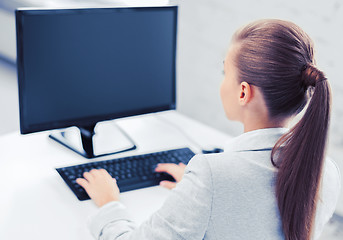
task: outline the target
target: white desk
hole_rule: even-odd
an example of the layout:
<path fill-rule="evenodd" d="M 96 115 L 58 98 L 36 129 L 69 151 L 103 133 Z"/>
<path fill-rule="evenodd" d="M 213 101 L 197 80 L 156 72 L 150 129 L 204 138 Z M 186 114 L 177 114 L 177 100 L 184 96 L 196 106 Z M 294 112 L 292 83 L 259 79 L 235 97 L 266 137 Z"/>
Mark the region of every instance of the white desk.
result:
<path fill-rule="evenodd" d="M 86 227 L 86 220 L 89 215 L 95 212 L 97 208 L 92 201 L 79 201 L 55 170 L 55 167 L 67 165 L 84 163 L 90 161 L 69 150 L 48 138 L 48 132 L 34 134 L 22 136 L 17 132 L 0 137 L 0 239 L 5 240 L 15 239 L 36 240 L 42 239 L 57 240 L 84 240 L 93 239 Z M 138 149 L 128 152 L 100 158 L 95 160 L 102 160 L 157 151 L 174 148 L 188 146 L 195 152 L 199 151 L 178 129 L 152 114 L 129 118 L 115 121 L 137 142 Z M 121 194 L 121 200 L 128 208 L 137 223 L 141 223 L 160 207 L 168 195 L 170 190 L 158 186 L 127 192 Z M 174 111 L 158 113 L 180 127 L 199 144 L 203 146 L 209 145 L 222 146 L 231 137 Z"/>

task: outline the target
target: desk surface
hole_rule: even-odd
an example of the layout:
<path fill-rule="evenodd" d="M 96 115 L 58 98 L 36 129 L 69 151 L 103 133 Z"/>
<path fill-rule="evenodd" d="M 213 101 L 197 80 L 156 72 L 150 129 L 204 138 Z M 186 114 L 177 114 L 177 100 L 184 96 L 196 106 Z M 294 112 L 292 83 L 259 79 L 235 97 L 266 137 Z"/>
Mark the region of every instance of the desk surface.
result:
<path fill-rule="evenodd" d="M 0 187 L 1 191 L 0 204 L 0 239 L 54 239 L 73 240 L 80 239 L 84 240 L 93 239 L 87 229 L 86 224 L 87 217 L 96 211 L 97 207 L 92 201 L 79 201 L 55 170 L 55 167 L 83 163 L 91 161 L 82 157 L 48 138 L 48 132 L 38 133 L 24 136 L 16 132 L 0 137 L 0 147 L 1 151 L 0 164 Z M 198 144 L 204 147 L 212 145 L 221 147 L 231 137 L 175 111 L 169 111 L 160 113 L 127 118 L 114 121 L 134 139 L 138 146 L 137 150 L 100 158 L 95 160 L 105 160 L 125 156 L 134 155 L 187 146 L 195 152 L 199 152 L 198 146 L 191 142 L 185 135 L 181 133 L 180 128 Z M 170 191 L 161 187 L 157 186 L 121 193 L 121 200 L 128 208 L 134 220 L 139 223 L 145 220 L 155 211 L 160 208 Z M 168 118 L 168 122 L 162 120 Z M 170 122 L 176 124 L 171 126 Z"/>

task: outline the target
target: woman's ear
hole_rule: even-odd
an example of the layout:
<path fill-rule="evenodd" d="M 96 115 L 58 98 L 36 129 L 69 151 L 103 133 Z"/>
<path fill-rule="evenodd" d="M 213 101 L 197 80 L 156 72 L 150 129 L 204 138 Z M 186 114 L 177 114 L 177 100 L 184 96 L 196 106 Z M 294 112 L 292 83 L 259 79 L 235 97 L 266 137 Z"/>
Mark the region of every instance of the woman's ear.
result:
<path fill-rule="evenodd" d="M 245 105 L 252 99 L 252 89 L 249 83 L 245 82 L 241 82 L 240 85 L 240 92 L 239 101 L 240 105 L 244 106 Z"/>

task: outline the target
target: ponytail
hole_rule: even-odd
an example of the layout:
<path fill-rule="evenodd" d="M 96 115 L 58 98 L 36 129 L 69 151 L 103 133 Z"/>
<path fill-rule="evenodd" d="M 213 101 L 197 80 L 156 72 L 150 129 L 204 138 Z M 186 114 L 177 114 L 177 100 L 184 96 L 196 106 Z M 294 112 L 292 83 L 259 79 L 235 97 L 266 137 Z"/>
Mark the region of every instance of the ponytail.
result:
<path fill-rule="evenodd" d="M 268 110 L 270 121 L 281 122 L 300 112 L 307 104 L 307 108 L 301 120 L 286 134 L 280 138 L 272 150 L 271 159 L 273 165 L 278 168 L 275 185 L 276 191 L 276 198 L 282 222 L 282 227 L 286 240 L 310 240 L 314 231 L 314 222 L 319 192 L 327 138 L 330 113 L 330 91 L 329 84 L 323 73 L 314 66 L 314 51 L 312 39 L 297 25 L 287 21 L 272 19 L 267 19 L 250 23 L 236 32 L 232 41 L 238 46 L 234 60 L 239 81 L 254 85 L 261 90 Z"/>
<path fill-rule="evenodd" d="M 282 222 L 283 231 L 287 240 L 307 240 L 311 239 L 314 229 L 314 222 L 319 189 L 321 178 L 328 132 L 329 121 L 330 117 L 330 89 L 329 84 L 323 73 L 311 64 L 309 64 L 303 69 L 301 78 L 303 85 L 304 91 L 308 91 L 313 94 L 306 111 L 301 120 L 286 134 L 279 139 L 272 151 L 271 159 L 274 166 L 278 167 L 278 172 L 276 180 L 276 195 Z M 274 159 L 278 160 L 275 163 Z"/>

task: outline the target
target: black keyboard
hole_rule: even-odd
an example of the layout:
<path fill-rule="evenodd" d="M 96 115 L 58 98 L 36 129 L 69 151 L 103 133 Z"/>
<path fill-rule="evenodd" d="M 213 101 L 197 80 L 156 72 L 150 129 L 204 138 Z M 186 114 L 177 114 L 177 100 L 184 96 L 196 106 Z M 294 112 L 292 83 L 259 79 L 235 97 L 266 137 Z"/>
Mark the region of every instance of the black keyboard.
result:
<path fill-rule="evenodd" d="M 187 165 L 189 161 L 195 154 L 188 148 L 183 148 L 179 149 L 176 149 L 140 155 L 126 157 L 77 165 L 59 168 L 56 168 L 57 171 L 69 187 L 72 190 L 79 200 L 86 200 L 90 198 L 82 187 L 76 183 L 76 178 L 83 177 L 83 173 L 92 169 L 106 169 L 112 177 L 116 179 L 119 188 L 121 192 L 158 185 L 160 181 L 164 180 L 175 181 L 173 177 L 166 173 L 159 173 L 154 171 L 158 163 L 175 163 L 177 164 L 181 162 Z"/>

